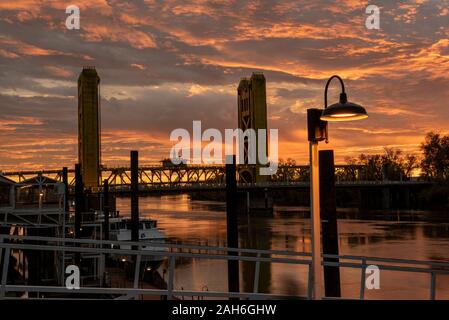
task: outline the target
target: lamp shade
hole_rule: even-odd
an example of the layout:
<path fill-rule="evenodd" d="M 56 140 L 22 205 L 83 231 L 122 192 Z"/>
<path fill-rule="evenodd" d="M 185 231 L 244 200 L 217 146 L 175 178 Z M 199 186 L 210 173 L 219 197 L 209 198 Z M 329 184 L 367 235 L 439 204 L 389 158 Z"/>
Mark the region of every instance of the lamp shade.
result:
<path fill-rule="evenodd" d="M 366 110 L 361 106 L 357 104 L 347 101 L 346 94 L 342 93 L 340 96 L 340 101 L 330 106 L 325 108 L 322 113 L 320 119 L 324 121 L 346 121 L 359 120 L 364 119 L 368 117 Z"/>

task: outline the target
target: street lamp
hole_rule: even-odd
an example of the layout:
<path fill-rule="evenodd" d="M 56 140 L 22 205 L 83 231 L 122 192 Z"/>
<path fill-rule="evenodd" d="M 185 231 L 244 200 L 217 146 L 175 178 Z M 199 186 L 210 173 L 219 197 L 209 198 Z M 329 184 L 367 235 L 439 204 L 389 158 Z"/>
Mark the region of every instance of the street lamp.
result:
<path fill-rule="evenodd" d="M 366 110 L 361 106 L 351 102 L 348 102 L 343 81 L 338 75 L 333 75 L 326 83 L 324 100 L 325 102 L 325 108 L 322 113 L 320 119 L 324 121 L 344 121 L 359 120 L 364 119 L 368 117 Z M 330 82 L 336 77 L 340 82 L 342 89 L 340 96 L 339 102 L 327 107 L 327 95 L 328 89 Z"/>
<path fill-rule="evenodd" d="M 313 295 L 314 299 L 322 299 L 322 288 L 321 247 L 321 231 L 320 208 L 319 175 L 318 142 L 324 140 L 328 143 L 328 129 L 327 122 L 332 121 L 348 121 L 364 119 L 368 117 L 366 110 L 361 106 L 354 103 L 348 102 L 343 81 L 339 76 L 334 75 L 326 82 L 324 97 L 324 109 L 307 109 L 307 119 L 310 161 L 310 196 L 311 204 L 312 250 L 313 286 Z M 339 102 L 327 107 L 327 95 L 329 84 L 335 78 L 339 80 L 342 88 Z"/>

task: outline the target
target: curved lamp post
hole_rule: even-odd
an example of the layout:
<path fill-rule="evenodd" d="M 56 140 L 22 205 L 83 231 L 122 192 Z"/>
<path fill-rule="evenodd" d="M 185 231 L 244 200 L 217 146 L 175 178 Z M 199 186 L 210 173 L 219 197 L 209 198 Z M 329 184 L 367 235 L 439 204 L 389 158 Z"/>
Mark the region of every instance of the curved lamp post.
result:
<path fill-rule="evenodd" d="M 325 91 L 324 98 L 325 106 L 320 119 L 324 121 L 343 121 L 360 120 L 368 117 L 366 110 L 361 106 L 357 104 L 347 101 L 347 96 L 345 92 L 345 87 L 342 79 L 337 75 L 333 75 L 327 82 L 325 87 Z M 328 88 L 330 83 L 334 78 L 338 79 L 341 85 L 342 91 L 340 94 L 340 98 L 338 103 L 333 104 L 328 107 L 327 102 L 327 98 Z"/>
<path fill-rule="evenodd" d="M 308 134 L 310 158 L 310 190 L 311 212 L 312 238 L 312 247 L 313 287 L 313 299 L 322 299 L 322 282 L 321 249 L 321 231 L 320 208 L 319 179 L 318 141 L 328 141 L 328 134 L 327 121 L 347 121 L 364 119 L 368 117 L 366 110 L 361 106 L 351 102 L 348 102 L 343 81 L 339 76 L 334 75 L 326 82 L 324 97 L 324 109 L 307 109 L 307 116 Z M 342 91 L 340 94 L 339 102 L 328 107 L 327 102 L 327 93 L 330 82 L 335 78 L 339 80 L 341 85 Z"/>

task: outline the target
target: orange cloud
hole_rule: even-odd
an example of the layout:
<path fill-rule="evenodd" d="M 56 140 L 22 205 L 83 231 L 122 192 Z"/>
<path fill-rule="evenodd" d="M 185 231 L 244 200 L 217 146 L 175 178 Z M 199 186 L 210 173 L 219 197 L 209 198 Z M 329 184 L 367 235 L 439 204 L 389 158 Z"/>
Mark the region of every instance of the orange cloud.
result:
<path fill-rule="evenodd" d="M 19 55 L 17 54 L 28 56 L 39 56 L 62 55 L 71 55 L 60 51 L 41 48 L 21 41 L 9 38 L 5 36 L 0 36 L 0 44 L 6 46 L 11 47 L 15 52 L 9 52 L 8 55 Z"/>
<path fill-rule="evenodd" d="M 53 76 L 59 77 L 70 78 L 74 76 L 72 72 L 63 68 L 54 66 L 46 66 L 45 69 L 50 72 Z"/>
<path fill-rule="evenodd" d="M 157 47 L 157 45 L 151 34 L 140 31 L 128 29 L 125 27 L 105 25 L 89 23 L 86 23 L 82 26 L 85 31 L 82 36 L 85 40 L 93 42 L 100 42 L 105 40 L 109 40 L 113 42 L 123 41 L 129 43 L 133 47 L 138 49 L 155 48 Z"/>

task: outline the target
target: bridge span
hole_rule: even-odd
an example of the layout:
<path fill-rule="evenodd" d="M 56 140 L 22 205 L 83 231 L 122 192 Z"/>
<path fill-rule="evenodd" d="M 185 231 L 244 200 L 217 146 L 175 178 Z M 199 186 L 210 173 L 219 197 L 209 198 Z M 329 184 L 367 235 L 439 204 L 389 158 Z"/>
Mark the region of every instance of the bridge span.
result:
<path fill-rule="evenodd" d="M 173 188 L 177 189 L 182 188 L 190 189 L 195 188 L 220 189 L 224 188 L 225 178 L 225 165 L 182 165 L 178 166 L 156 165 L 140 166 L 138 171 L 139 183 L 143 189 L 148 188 Z M 261 182 L 247 181 L 243 173 L 249 166 L 247 165 L 237 165 L 237 180 L 242 188 L 277 187 L 307 187 L 309 179 L 309 165 L 280 165 L 275 174 L 271 175 L 268 182 Z M 418 181 L 374 181 L 366 179 L 365 168 L 360 165 L 335 165 L 335 175 L 337 184 L 348 186 L 355 186 L 387 184 L 421 184 L 426 182 Z M 38 177 L 46 177 L 58 182 L 62 181 L 63 169 L 53 169 L 51 170 L 35 170 L 13 171 L 0 173 L 1 175 L 18 183 L 22 183 L 41 179 Z M 131 167 L 102 167 L 101 174 L 101 181 L 108 180 L 110 187 L 129 187 L 131 183 Z M 75 182 L 74 169 L 68 169 L 69 185 L 74 186 Z"/>

